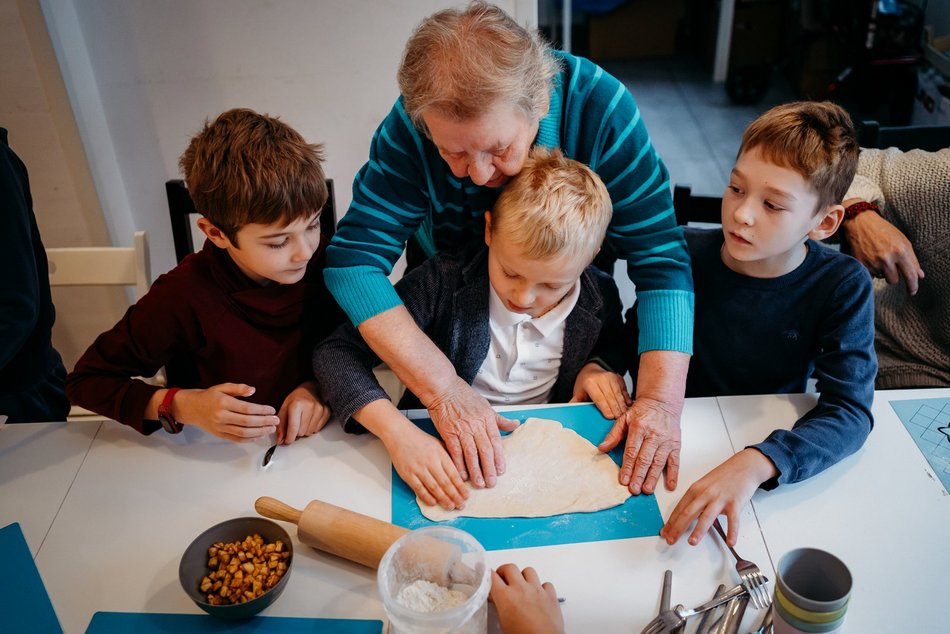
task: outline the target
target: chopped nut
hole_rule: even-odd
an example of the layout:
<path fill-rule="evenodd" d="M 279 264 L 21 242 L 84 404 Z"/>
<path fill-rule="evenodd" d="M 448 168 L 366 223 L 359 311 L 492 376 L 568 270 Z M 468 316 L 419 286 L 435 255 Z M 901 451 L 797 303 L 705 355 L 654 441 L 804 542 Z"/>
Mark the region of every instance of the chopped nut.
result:
<path fill-rule="evenodd" d="M 200 580 L 200 590 L 206 597 L 210 605 L 221 605 L 243 603 L 258 597 L 276 585 L 286 571 L 289 554 L 284 543 L 280 540 L 265 544 L 263 538 L 257 533 L 241 541 L 226 543 L 220 542 L 213 545 L 208 549 L 208 561 L 209 573 Z"/>

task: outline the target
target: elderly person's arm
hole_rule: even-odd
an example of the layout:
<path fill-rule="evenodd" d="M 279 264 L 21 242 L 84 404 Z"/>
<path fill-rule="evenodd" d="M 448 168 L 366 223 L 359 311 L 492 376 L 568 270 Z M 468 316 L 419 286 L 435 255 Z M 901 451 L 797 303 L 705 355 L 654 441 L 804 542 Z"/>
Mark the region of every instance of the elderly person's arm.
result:
<path fill-rule="evenodd" d="M 352 204 L 329 247 L 326 284 L 367 343 L 428 410 L 459 473 L 478 487 L 493 486 L 505 467 L 498 428 L 509 430 L 518 425 L 499 416 L 488 403 L 460 378 L 446 356 L 417 325 L 387 278 L 407 241 L 419 228 L 431 205 L 436 207 L 440 201 L 431 201 L 427 183 L 444 181 L 444 162 L 421 132 L 411 124 L 400 99 L 379 127 L 371 144 L 369 160 L 356 177 Z"/>
<path fill-rule="evenodd" d="M 629 276 L 636 286 L 639 341 L 627 341 L 626 345 L 635 346 L 640 358 L 634 405 L 618 420 L 599 448 L 606 452 L 626 438 L 621 480 L 634 494 L 651 493 L 665 468 L 667 488 L 675 488 L 679 472 L 680 422 L 689 357 L 692 351 L 693 295 L 689 258 L 681 228 L 676 225 L 667 171 L 653 147 L 635 101 L 621 84 L 589 61 L 564 55 L 573 93 L 562 96 L 562 119 L 570 123 L 559 141 L 575 150 L 575 158 L 590 165 L 607 185 L 615 209 L 607 234 L 607 243 L 614 253 L 627 261 Z M 543 121 L 538 139 L 549 132 Z"/>
<path fill-rule="evenodd" d="M 915 295 L 919 287 L 919 281 L 925 277 L 910 240 L 897 228 L 877 212 L 869 209 L 853 215 L 846 216 L 841 228 L 853 256 L 868 268 L 872 275 L 884 278 L 890 284 L 897 284 L 903 279 L 910 295 Z M 850 212 L 859 208 L 853 206 L 862 202 L 872 203 L 883 212 L 885 208 L 885 200 L 881 189 L 873 180 L 859 174 L 850 187 L 843 204 Z"/>

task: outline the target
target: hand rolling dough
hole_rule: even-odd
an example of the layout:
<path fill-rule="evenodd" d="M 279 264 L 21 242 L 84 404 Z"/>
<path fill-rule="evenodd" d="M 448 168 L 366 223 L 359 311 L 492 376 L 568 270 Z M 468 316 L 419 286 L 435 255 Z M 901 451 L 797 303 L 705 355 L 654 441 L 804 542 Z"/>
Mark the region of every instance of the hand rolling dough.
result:
<path fill-rule="evenodd" d="M 432 521 L 450 520 L 458 517 L 543 517 L 565 513 L 598 511 L 622 504 L 630 495 L 628 489 L 619 483 L 619 468 L 609 456 L 600 452 L 595 446 L 572 430 L 564 428 L 558 421 L 530 417 L 513 432 L 502 439 L 507 468 L 495 487 L 488 489 L 469 488 L 470 496 L 462 510 L 448 511 L 438 506 L 429 506 L 416 499 L 423 514 Z"/>

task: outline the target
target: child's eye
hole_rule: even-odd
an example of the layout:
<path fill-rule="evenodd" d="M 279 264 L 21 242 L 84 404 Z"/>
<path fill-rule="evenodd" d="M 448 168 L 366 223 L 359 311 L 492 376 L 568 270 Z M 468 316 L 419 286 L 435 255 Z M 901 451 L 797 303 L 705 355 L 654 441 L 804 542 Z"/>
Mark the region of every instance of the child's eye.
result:
<path fill-rule="evenodd" d="M 514 274 L 509 273 L 508 271 L 502 270 L 503 273 L 506 278 L 511 279 L 516 279 L 518 276 Z"/>
<path fill-rule="evenodd" d="M 320 224 L 318 220 L 307 227 L 306 230 L 309 231 L 319 230 L 320 228 Z"/>
<path fill-rule="evenodd" d="M 770 201 L 765 201 L 764 205 L 769 209 L 773 211 L 781 211 L 784 209 L 775 204 Z"/>
<path fill-rule="evenodd" d="M 544 284 L 545 287 L 550 290 L 555 291 L 562 289 L 565 286 L 562 284 Z"/>
<path fill-rule="evenodd" d="M 737 194 L 741 194 L 741 190 L 738 186 L 731 184 L 727 185 L 727 190 L 731 191 L 733 193 Z"/>
<path fill-rule="evenodd" d="M 268 247 L 272 249 L 281 249 L 285 247 L 289 244 L 289 238 L 288 238 L 277 244 L 267 244 Z"/>

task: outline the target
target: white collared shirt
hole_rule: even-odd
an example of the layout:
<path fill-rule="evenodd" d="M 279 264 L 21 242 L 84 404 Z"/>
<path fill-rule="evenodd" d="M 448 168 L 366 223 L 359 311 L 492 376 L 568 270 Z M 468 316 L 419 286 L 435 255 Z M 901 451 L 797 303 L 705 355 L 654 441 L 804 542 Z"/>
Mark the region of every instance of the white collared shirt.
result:
<path fill-rule="evenodd" d="M 579 279 L 571 291 L 551 310 L 537 318 L 509 311 L 491 285 L 489 298 L 490 344 L 489 351 L 473 382 L 473 388 L 493 405 L 508 405 L 546 403 L 558 378 L 564 346 L 565 322 L 577 303 L 580 292 Z"/>

